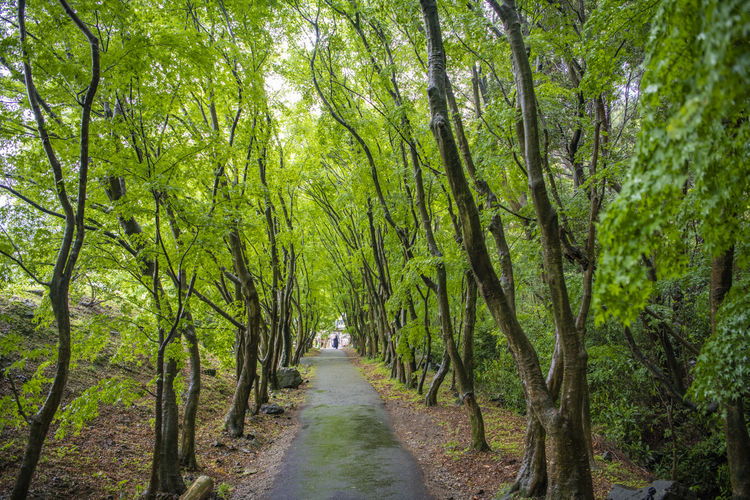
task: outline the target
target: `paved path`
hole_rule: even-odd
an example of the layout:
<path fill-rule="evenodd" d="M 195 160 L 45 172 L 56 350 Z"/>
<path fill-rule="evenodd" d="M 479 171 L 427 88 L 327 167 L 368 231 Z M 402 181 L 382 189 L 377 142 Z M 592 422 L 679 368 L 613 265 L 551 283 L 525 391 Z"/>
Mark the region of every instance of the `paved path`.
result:
<path fill-rule="evenodd" d="M 307 396 L 306 406 L 301 413 L 301 428 L 288 451 L 269 498 L 294 500 L 407 499 L 431 499 L 424 487 L 420 472 L 413 457 L 401 447 L 394 434 L 381 398 L 340 350 L 324 349 L 320 355 L 307 361 L 318 366 Z"/>

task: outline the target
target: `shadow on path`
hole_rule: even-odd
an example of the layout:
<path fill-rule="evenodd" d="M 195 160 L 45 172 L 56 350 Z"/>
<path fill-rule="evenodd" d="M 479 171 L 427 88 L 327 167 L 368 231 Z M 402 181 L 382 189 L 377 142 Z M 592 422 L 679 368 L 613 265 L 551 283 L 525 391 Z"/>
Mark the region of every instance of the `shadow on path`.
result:
<path fill-rule="evenodd" d="M 381 398 L 340 350 L 323 349 L 320 356 L 304 360 L 317 366 L 316 373 L 307 395 L 306 405 L 300 416 L 302 426 L 285 457 L 284 464 L 278 474 L 270 498 L 294 500 L 307 499 L 431 499 L 424 487 L 420 472 L 413 457 L 401 447 L 394 434 Z"/>

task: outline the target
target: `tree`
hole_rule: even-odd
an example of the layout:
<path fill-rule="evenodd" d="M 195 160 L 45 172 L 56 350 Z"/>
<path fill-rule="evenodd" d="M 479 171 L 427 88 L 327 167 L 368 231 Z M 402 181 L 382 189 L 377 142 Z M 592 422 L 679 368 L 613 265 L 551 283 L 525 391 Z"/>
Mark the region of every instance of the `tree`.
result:
<path fill-rule="evenodd" d="M 562 265 L 562 255 L 557 215 L 549 202 L 543 174 L 537 125 L 538 121 L 532 76 L 520 28 L 520 22 L 513 2 L 504 2 L 500 11 L 513 56 L 517 92 L 522 111 L 524 131 L 524 154 L 530 190 L 541 234 L 545 270 L 552 301 L 556 330 L 559 337 L 563 368 L 559 409 L 542 375 L 537 355 L 519 323 L 490 261 L 486 247 L 477 209 L 464 174 L 458 146 L 449 121 L 447 98 L 449 84 L 446 73 L 446 59 L 435 1 L 421 0 L 428 42 L 428 93 L 432 118 L 431 125 L 460 215 L 466 253 L 481 292 L 493 316 L 508 340 L 534 412 L 550 438 L 552 455 L 547 498 L 593 498 L 593 493 L 582 419 L 582 408 L 585 380 L 586 355 L 582 337 L 576 327 L 568 297 Z"/>
<path fill-rule="evenodd" d="M 64 12 L 86 38 L 90 49 L 91 65 L 91 74 L 81 106 L 79 155 L 77 177 L 78 183 L 77 196 L 72 200 L 68 193 L 63 164 L 56 151 L 51 139 L 42 110 L 42 100 L 34 82 L 31 56 L 26 25 L 26 0 L 18 0 L 18 24 L 23 64 L 23 74 L 29 102 L 39 137 L 53 175 L 55 193 L 63 212 L 64 228 L 51 276 L 48 281 L 43 281 L 25 267 L 21 255 L 16 256 L 2 249 L 3 254 L 21 266 L 35 281 L 49 288 L 50 301 L 57 324 L 58 336 L 57 356 L 55 376 L 44 403 L 35 414 L 28 418 L 29 436 L 21 468 L 13 490 L 12 499 L 22 499 L 26 497 L 49 427 L 60 403 L 68 376 L 70 357 L 70 325 L 69 294 L 70 284 L 84 242 L 86 197 L 87 193 L 89 165 L 89 132 L 92 108 L 100 80 L 99 51 L 99 40 L 64 0 L 59 0 Z"/>
<path fill-rule="evenodd" d="M 746 294 L 739 292 L 743 278 L 736 271 L 747 263 L 741 235 L 747 231 L 748 157 L 748 98 L 747 51 L 741 48 L 744 35 L 750 25 L 750 7 L 744 2 L 698 2 L 673 0 L 662 3 L 655 18 L 647 51 L 647 64 L 642 85 L 644 117 L 637 148 L 626 183 L 602 223 L 602 239 L 605 249 L 602 259 L 602 274 L 597 286 L 602 309 L 600 321 L 610 314 L 629 326 L 656 291 L 656 281 L 687 274 L 688 225 L 697 225 L 698 251 L 710 265 L 710 337 L 702 347 L 690 393 L 705 405 L 717 400 L 722 406 L 733 498 L 750 498 L 750 444 L 743 410 L 747 384 L 748 364 L 742 353 L 747 353 Z"/>

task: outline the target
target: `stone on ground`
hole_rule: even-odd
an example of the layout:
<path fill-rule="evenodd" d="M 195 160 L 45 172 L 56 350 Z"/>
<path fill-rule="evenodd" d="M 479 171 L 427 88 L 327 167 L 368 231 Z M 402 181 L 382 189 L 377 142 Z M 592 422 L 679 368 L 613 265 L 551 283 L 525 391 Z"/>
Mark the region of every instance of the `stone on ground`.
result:
<path fill-rule="evenodd" d="M 272 415 L 283 414 L 284 410 L 282 407 L 275 403 L 269 404 L 263 404 L 260 409 L 261 413 Z"/>
<path fill-rule="evenodd" d="M 675 481 L 661 480 L 657 480 L 650 485 L 640 489 L 629 488 L 621 485 L 614 485 L 607 497 L 607 500 L 642 500 L 646 499 L 653 500 L 698 500 L 696 494 L 683 485 Z"/>
<path fill-rule="evenodd" d="M 286 367 L 282 367 L 277 370 L 277 376 L 280 388 L 297 388 L 302 382 L 302 378 L 300 373 L 297 369 L 293 368 Z"/>

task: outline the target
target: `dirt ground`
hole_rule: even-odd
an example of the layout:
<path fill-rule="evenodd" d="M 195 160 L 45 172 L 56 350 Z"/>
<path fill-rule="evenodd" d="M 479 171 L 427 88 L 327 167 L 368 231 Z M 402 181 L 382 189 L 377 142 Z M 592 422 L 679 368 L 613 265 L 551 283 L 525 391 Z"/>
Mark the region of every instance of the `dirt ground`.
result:
<path fill-rule="evenodd" d="M 146 488 L 149 475 L 153 442 L 153 398 L 150 392 L 153 367 L 146 358 L 138 364 L 122 366 L 109 361 L 120 339 L 114 333 L 110 344 L 104 348 L 101 355 L 90 361 L 80 360 L 72 367 L 61 408 L 65 408 L 75 397 L 105 378 L 120 375 L 134 380 L 141 395 L 130 407 L 121 404 L 100 406 L 95 417 L 86 424 L 77 435 L 69 434 L 63 439 L 55 439 L 57 424 L 52 424 L 27 498 L 34 499 L 65 498 L 98 499 L 134 498 Z M 247 417 L 244 437 L 232 439 L 223 429 L 223 420 L 231 402 L 234 386 L 232 370 L 222 370 L 216 360 L 204 355 L 202 361 L 203 376 L 196 432 L 197 471 L 186 471 L 183 475 L 187 484 L 202 474 L 210 476 L 215 484 L 214 498 L 227 498 L 242 485 L 254 485 L 243 498 L 263 498 L 262 492 L 269 487 L 283 457 L 283 451 L 296 433 L 298 407 L 303 403 L 307 382 L 296 388 L 272 392 L 270 401 L 285 408 L 285 413 L 278 416 L 261 414 Z M 27 426 L 13 427 L 7 419 L 16 413 L 11 384 L 6 377 L 0 377 L 0 399 L 3 403 L 0 426 L 0 499 L 9 498 L 19 468 L 27 433 Z M 0 300 L 0 340 L 18 332 L 33 347 L 54 343 L 54 330 L 36 329 L 30 322 L 36 304 L 31 300 Z M 40 360 L 30 360 L 24 368 L 10 373 L 18 387 L 31 376 Z M 81 316 L 107 312 L 76 306 L 74 314 Z M 14 361 L 13 353 L 0 354 L 0 368 L 4 368 Z M 306 367 L 301 367 L 303 381 L 310 377 Z M 181 374 L 185 381 L 189 376 L 186 366 Z"/>

